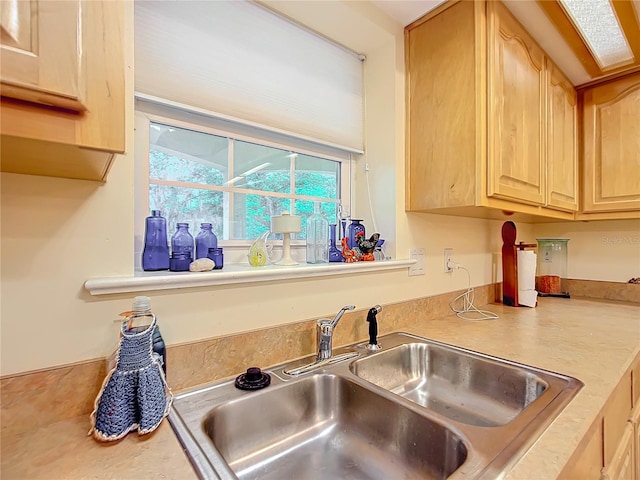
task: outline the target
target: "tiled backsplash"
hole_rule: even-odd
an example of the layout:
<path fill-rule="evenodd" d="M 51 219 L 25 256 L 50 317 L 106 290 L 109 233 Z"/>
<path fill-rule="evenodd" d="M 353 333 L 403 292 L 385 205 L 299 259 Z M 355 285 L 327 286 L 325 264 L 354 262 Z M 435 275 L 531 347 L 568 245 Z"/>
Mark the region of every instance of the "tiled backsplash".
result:
<path fill-rule="evenodd" d="M 315 318 L 300 322 L 178 345 L 172 345 L 167 348 L 168 382 L 174 392 L 219 379 L 237 375 L 251 366 L 268 367 L 295 358 L 315 353 Z M 89 428 L 89 415 L 106 374 L 106 358 L 44 370 L 3 377 L 0 382 L 2 435 L 12 434 L 86 414 Z M 449 304 L 460 292 L 453 292 L 394 304 L 386 305 L 378 317 L 380 335 L 401 330 L 420 318 L 428 320 L 452 314 Z M 571 280 L 570 291 L 573 296 L 584 296 L 640 303 L 640 285 Z M 367 308 L 344 315 L 335 333 L 334 347 L 368 339 Z M 501 301 L 500 284 L 475 287 L 475 304 L 479 306 Z"/>

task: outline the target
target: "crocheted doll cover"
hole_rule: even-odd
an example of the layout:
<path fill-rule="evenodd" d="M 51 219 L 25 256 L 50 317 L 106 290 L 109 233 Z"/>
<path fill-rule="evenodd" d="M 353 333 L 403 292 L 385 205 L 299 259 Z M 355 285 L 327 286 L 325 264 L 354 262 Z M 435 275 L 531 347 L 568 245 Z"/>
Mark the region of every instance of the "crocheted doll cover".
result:
<path fill-rule="evenodd" d="M 152 321 L 148 328 L 138 333 L 127 331 L 125 321 L 122 325 L 122 334 L 117 354 L 116 366 L 109 372 L 95 401 L 95 408 L 91 415 L 92 432 L 96 439 L 103 441 L 113 441 L 121 438 L 131 431 L 137 429 L 140 435 L 151 432 L 157 428 L 164 417 L 168 415 L 172 401 L 171 391 L 166 383 L 160 361 L 153 352 L 153 334 L 156 327 L 156 319 L 154 315 Z"/>

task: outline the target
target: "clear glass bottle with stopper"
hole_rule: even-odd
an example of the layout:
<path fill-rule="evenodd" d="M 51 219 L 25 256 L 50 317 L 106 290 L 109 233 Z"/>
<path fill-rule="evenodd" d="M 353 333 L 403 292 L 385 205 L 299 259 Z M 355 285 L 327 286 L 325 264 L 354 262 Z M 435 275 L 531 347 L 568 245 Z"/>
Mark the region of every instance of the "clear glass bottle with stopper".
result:
<path fill-rule="evenodd" d="M 314 213 L 307 218 L 306 231 L 306 262 L 311 264 L 329 263 L 329 227 L 328 220 L 322 215 L 320 202 L 314 202 Z"/>

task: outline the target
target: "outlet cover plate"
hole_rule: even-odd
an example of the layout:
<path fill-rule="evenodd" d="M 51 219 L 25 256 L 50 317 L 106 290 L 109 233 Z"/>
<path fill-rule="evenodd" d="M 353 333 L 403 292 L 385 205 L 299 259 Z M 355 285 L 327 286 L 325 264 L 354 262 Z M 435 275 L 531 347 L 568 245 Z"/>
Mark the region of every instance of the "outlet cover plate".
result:
<path fill-rule="evenodd" d="M 416 260 L 416 263 L 409 268 L 409 276 L 425 275 L 425 248 L 417 248 L 415 249 L 410 249 L 410 258 Z"/>
<path fill-rule="evenodd" d="M 452 260 L 453 256 L 453 248 L 445 248 L 444 251 L 444 271 L 445 273 L 449 273 L 453 272 L 453 268 L 450 268 L 448 265 L 449 260 Z"/>

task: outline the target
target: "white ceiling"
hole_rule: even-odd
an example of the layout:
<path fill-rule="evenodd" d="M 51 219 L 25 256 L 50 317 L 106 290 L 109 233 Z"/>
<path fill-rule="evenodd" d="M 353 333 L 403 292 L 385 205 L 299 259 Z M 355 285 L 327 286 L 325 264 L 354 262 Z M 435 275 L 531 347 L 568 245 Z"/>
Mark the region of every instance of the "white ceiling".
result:
<path fill-rule="evenodd" d="M 375 5 L 404 26 L 408 25 L 445 1 L 446 0 L 371 0 Z"/>
<path fill-rule="evenodd" d="M 505 5 L 535 39 L 571 81 L 575 86 L 588 82 L 593 79 L 586 71 L 569 46 L 534 0 L 504 0 Z M 377 7 L 404 26 L 408 25 L 445 1 L 446 0 L 371 0 Z"/>

